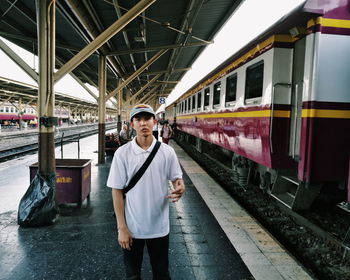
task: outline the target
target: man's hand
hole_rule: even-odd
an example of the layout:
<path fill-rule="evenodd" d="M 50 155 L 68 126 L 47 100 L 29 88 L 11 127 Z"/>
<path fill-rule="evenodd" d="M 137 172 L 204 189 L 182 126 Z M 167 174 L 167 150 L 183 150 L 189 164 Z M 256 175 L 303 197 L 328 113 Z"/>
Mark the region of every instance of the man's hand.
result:
<path fill-rule="evenodd" d="M 182 179 L 176 179 L 173 183 L 172 181 L 173 187 L 172 191 L 171 189 L 171 194 L 166 197 L 170 199 L 174 202 L 177 202 L 182 196 L 185 191 L 185 187 Z"/>
<path fill-rule="evenodd" d="M 129 250 L 131 250 L 132 242 L 132 237 L 130 233 L 127 228 L 120 228 L 122 229 L 118 229 L 118 242 L 121 247 L 121 248 Z"/>

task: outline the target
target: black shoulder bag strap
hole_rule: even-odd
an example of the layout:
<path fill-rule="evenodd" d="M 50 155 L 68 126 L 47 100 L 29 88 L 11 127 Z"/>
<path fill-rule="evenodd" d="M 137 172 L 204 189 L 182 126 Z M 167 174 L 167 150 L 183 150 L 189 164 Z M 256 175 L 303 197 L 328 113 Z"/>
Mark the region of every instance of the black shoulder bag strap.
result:
<path fill-rule="evenodd" d="M 123 189 L 123 193 L 124 197 L 127 192 L 132 189 L 143 175 L 146 170 L 152 161 L 161 144 L 161 142 L 157 141 L 152 151 L 145 161 L 141 167 L 133 177 L 130 181 L 127 187 Z"/>

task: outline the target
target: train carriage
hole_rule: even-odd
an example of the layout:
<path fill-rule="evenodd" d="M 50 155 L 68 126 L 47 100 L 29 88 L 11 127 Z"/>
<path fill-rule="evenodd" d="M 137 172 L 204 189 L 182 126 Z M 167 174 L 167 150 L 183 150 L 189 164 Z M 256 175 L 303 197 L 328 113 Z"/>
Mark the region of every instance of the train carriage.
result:
<path fill-rule="evenodd" d="M 173 104 L 167 107 L 165 113 L 168 118 L 176 121 L 177 130 L 187 136 L 195 137 L 198 148 L 207 141 L 233 153 L 233 168 L 247 165 L 260 175 L 260 186 L 266 188 L 277 199 L 296 210 L 309 208 L 320 192 L 330 192 L 340 196 L 340 200 L 346 199 L 346 183 L 349 177 L 350 133 L 350 1 L 346 0 L 316 1 L 308 0 L 298 7 L 215 69 L 185 93 Z"/>

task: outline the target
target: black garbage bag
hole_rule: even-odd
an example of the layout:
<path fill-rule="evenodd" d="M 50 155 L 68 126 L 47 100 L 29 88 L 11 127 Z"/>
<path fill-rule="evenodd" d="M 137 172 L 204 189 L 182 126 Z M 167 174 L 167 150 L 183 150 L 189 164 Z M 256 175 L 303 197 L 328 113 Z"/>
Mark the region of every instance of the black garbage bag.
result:
<path fill-rule="evenodd" d="M 29 187 L 24 195 L 21 199 L 19 205 L 17 221 L 19 225 L 29 227 L 36 227 L 40 226 L 53 224 L 55 221 L 58 213 L 58 209 L 55 200 L 55 181 L 56 177 L 54 172 L 52 175 L 46 176 L 49 178 L 44 177 L 38 172 L 32 181 Z"/>

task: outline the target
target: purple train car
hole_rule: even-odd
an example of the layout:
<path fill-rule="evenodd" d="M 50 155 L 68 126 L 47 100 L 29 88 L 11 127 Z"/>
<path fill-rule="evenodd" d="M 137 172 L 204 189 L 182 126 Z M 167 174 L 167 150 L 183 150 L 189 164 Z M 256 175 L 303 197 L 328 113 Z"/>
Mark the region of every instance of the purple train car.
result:
<path fill-rule="evenodd" d="M 209 142 L 232 155 L 232 169 L 250 168 L 259 178 L 261 188 L 265 188 L 272 196 L 295 210 L 308 209 L 318 196 L 325 194 L 335 202 L 350 201 L 349 165 L 350 151 L 350 0 L 308 0 L 277 22 L 262 34 L 242 48 L 191 88 L 166 109 L 166 118 L 176 120 L 177 133 L 185 137 L 193 137 L 199 150 Z"/>

